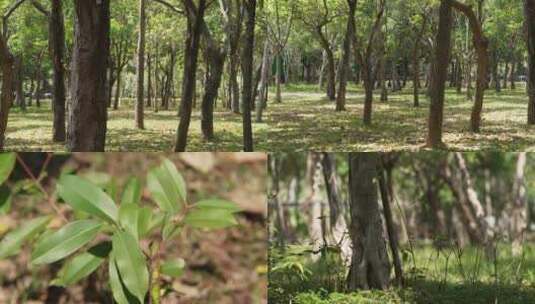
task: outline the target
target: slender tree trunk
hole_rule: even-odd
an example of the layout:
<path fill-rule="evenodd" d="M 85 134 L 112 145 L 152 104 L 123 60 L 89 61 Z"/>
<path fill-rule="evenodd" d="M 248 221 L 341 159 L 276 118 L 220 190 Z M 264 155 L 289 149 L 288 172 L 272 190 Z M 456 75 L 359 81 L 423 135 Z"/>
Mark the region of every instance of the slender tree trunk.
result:
<path fill-rule="evenodd" d="M 246 18 L 245 21 L 245 34 L 242 55 L 242 62 L 243 84 L 242 92 L 243 120 L 243 136 L 244 152 L 253 152 L 253 135 L 251 119 L 251 106 L 254 101 L 253 98 L 254 95 L 252 91 L 253 87 L 253 72 L 254 74 L 253 63 L 255 35 L 256 11 L 257 0 L 245 0 L 244 2 Z"/>
<path fill-rule="evenodd" d="M 122 79 L 121 81 L 122 73 L 122 69 L 118 69 L 116 73 L 116 78 L 117 78 L 116 82 L 115 99 L 114 97 L 113 109 L 116 110 L 118 109 L 120 97 L 121 97 L 121 89 Z"/>
<path fill-rule="evenodd" d="M 266 40 L 264 44 L 264 48 L 262 60 L 262 64 L 261 73 L 259 95 L 257 100 L 256 109 L 256 122 L 262 122 L 263 110 L 267 104 L 265 96 L 266 96 L 267 87 L 269 79 L 270 63 L 270 49 L 269 42 Z"/>
<path fill-rule="evenodd" d="M 74 47 L 72 62 L 71 99 L 67 145 L 68 151 L 104 151 L 107 125 L 107 112 L 106 75 L 108 66 L 110 38 L 110 0 L 93 1 L 75 0 L 75 24 Z"/>
<path fill-rule="evenodd" d="M 339 83 L 336 106 L 336 111 L 345 111 L 346 98 L 347 76 L 349 72 L 349 67 L 351 48 L 351 43 L 354 35 L 355 29 L 355 14 L 357 2 L 356 0 L 347 0 L 349 10 L 346 31 L 343 45 L 342 54 L 338 78 Z"/>
<path fill-rule="evenodd" d="M 147 102 L 146 104 L 149 109 L 152 105 L 152 96 L 153 92 L 152 79 L 152 56 L 151 54 L 147 54 L 147 72 L 148 76 L 147 87 Z"/>
<path fill-rule="evenodd" d="M 54 116 L 53 125 L 53 142 L 64 142 L 66 138 L 65 119 L 65 107 L 66 97 L 65 78 L 64 61 L 65 30 L 62 4 L 62 0 L 51 0 L 51 11 L 49 19 L 49 42 L 50 54 L 53 66 L 53 97 L 52 104 Z M 40 76 L 37 82 L 41 81 Z M 40 88 L 40 84 L 38 83 L 38 88 Z"/>
<path fill-rule="evenodd" d="M 145 48 L 146 26 L 146 0 L 139 0 L 139 35 L 138 39 L 137 62 L 137 91 L 135 109 L 135 121 L 137 129 L 144 129 L 144 84 L 145 72 L 144 74 L 145 66 Z"/>
<path fill-rule="evenodd" d="M 524 0 L 524 11 L 526 30 L 527 34 L 526 38 L 528 53 L 528 81 L 527 88 L 529 97 L 528 112 L 528 125 L 535 125 L 535 0 Z"/>
<path fill-rule="evenodd" d="M 352 261 L 347 280 L 347 287 L 350 292 L 359 289 L 387 289 L 390 281 L 390 264 L 386 247 L 386 240 L 378 202 L 377 187 L 377 169 L 379 157 L 378 153 L 350 153 L 349 158 L 349 198 L 351 221 L 349 232 L 353 246 Z"/>
<path fill-rule="evenodd" d="M 282 93 L 281 89 L 282 73 L 282 57 L 279 52 L 275 57 L 276 63 L 276 73 L 275 77 L 276 85 L 276 97 L 275 99 L 276 103 L 282 103 Z"/>
<path fill-rule="evenodd" d="M 194 96 L 195 94 L 195 85 L 197 69 L 199 48 L 202 29 L 203 20 L 206 7 L 206 0 L 200 0 L 196 10 L 193 9 L 194 5 L 191 0 L 186 0 L 190 5 L 187 9 L 188 27 L 185 48 L 182 93 L 180 108 L 180 121 L 177 132 L 177 138 L 174 150 L 177 152 L 185 152 L 187 144 L 187 139 L 190 123 Z"/>
<path fill-rule="evenodd" d="M 444 146 L 442 139 L 443 114 L 445 91 L 445 83 L 447 76 L 448 65 L 450 54 L 451 36 L 452 10 L 448 0 L 441 0 L 439 11 L 439 22 L 436 40 L 435 54 L 433 64 L 433 73 L 430 85 L 430 108 L 428 124 L 427 146 L 434 148 L 439 148 Z"/>
<path fill-rule="evenodd" d="M 22 57 L 18 56 L 16 57 L 15 58 L 15 90 L 16 98 L 15 103 L 22 111 L 26 111 L 26 106 L 24 94 L 23 89 L 23 74 Z"/>
<path fill-rule="evenodd" d="M 202 101 L 201 110 L 201 127 L 204 139 L 209 141 L 214 139 L 214 134 L 213 117 L 214 105 L 218 94 L 223 72 L 226 55 L 225 51 L 221 50 L 214 45 L 210 45 L 206 47 L 205 56 L 205 60 L 208 62 L 207 67 L 207 76 L 205 82 L 205 89 Z"/>
<path fill-rule="evenodd" d="M 516 168 L 516 172 L 513 186 L 514 200 L 512 204 L 511 212 L 509 213 L 511 218 L 511 226 L 512 252 L 513 256 L 520 256 L 523 250 L 522 250 L 525 232 L 528 224 L 527 219 L 527 195 L 524 177 L 527 157 L 525 152 L 518 153 Z"/>
<path fill-rule="evenodd" d="M 235 51 L 234 55 L 231 51 L 229 70 L 230 68 L 229 75 L 231 104 L 231 108 L 234 113 L 239 114 L 240 112 L 240 103 L 239 86 L 237 78 L 238 72 L 238 65 L 239 63 L 237 51 Z"/>

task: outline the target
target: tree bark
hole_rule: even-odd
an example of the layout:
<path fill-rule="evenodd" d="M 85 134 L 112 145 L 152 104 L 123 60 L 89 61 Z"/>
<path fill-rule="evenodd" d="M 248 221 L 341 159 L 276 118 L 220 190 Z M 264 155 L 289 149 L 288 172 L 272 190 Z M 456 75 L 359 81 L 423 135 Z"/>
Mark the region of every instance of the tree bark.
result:
<path fill-rule="evenodd" d="M 177 132 L 177 138 L 174 150 L 177 152 L 185 152 L 187 144 L 187 139 L 190 122 L 195 91 L 195 87 L 198 59 L 199 48 L 202 29 L 203 20 L 206 7 L 206 0 L 200 0 L 196 10 L 194 8 L 195 6 L 192 0 L 183 0 L 186 4 L 187 26 L 187 36 L 185 45 L 182 93 L 180 109 L 180 121 Z"/>
<path fill-rule="evenodd" d="M 145 48 L 146 26 L 146 0 L 139 0 L 139 35 L 138 39 L 137 62 L 137 96 L 135 107 L 135 118 L 136 128 L 140 129 L 144 129 L 144 93 L 145 59 Z"/>
<path fill-rule="evenodd" d="M 267 105 L 267 101 L 266 94 L 269 78 L 270 64 L 270 49 L 269 42 L 266 40 L 264 44 L 264 48 L 263 52 L 261 73 L 260 82 L 259 95 L 257 100 L 256 109 L 256 122 L 262 122 L 263 111 Z"/>
<path fill-rule="evenodd" d="M 389 286 L 390 276 L 390 264 L 386 247 L 386 241 L 384 233 L 382 220 L 379 209 L 377 190 L 377 170 L 379 155 L 375 153 L 350 153 L 349 158 L 349 197 L 351 220 L 349 231 L 353 246 L 352 262 L 347 280 L 347 286 L 349 291 L 360 289 L 385 289 Z"/>
<path fill-rule="evenodd" d="M 53 125 L 53 142 L 64 142 L 66 138 L 65 121 L 65 105 L 66 97 L 64 61 L 65 30 L 62 3 L 62 0 L 52 0 L 51 5 L 51 12 L 49 22 L 50 41 L 49 42 L 50 54 L 52 58 L 53 68 L 53 90 L 54 90 L 52 103 L 54 116 Z"/>
<path fill-rule="evenodd" d="M 110 0 L 93 1 L 75 0 L 75 26 L 74 49 L 72 59 L 71 100 L 67 145 L 68 151 L 104 151 L 107 125 L 107 105 L 106 80 L 109 56 L 110 34 Z"/>
<path fill-rule="evenodd" d="M 349 8 L 347 24 L 345 36 L 343 45 L 342 54 L 338 78 L 339 84 L 336 102 L 336 111 L 345 111 L 346 98 L 347 76 L 349 72 L 349 65 L 351 49 L 351 43 L 355 33 L 355 14 L 357 2 L 356 0 L 347 0 Z"/>
<path fill-rule="evenodd" d="M 447 77 L 448 65 L 450 54 L 452 15 L 452 11 L 449 0 L 441 0 L 439 11 L 439 21 L 436 39 L 435 55 L 433 63 L 433 72 L 429 90 L 430 96 L 430 109 L 428 123 L 427 146 L 433 148 L 443 148 L 442 137 L 443 114 L 445 91 L 445 84 Z"/>
<path fill-rule="evenodd" d="M 315 31 L 321 46 L 324 52 L 326 60 L 327 74 L 327 96 L 329 99 L 334 101 L 336 98 L 336 76 L 334 55 L 333 51 L 329 42 L 323 33 L 322 27 L 316 27 Z"/>
<path fill-rule="evenodd" d="M 6 40 L 0 32 L 0 64 L 2 71 L 2 83 L 0 95 L 0 151 L 4 150 L 5 137 L 8 121 L 9 111 L 14 99 L 13 89 L 14 87 L 13 79 L 14 67 L 14 58 L 9 49 Z"/>
<path fill-rule="evenodd" d="M 514 199 L 510 214 L 511 220 L 511 228 L 510 230 L 512 242 L 512 252 L 513 256 L 520 256 L 523 250 L 522 250 L 524 238 L 524 234 L 527 228 L 527 195 L 524 177 L 527 157 L 525 151 L 518 154 L 515 177 L 513 185 L 513 191 Z"/>
<path fill-rule="evenodd" d="M 244 152 L 253 152 L 253 136 L 251 118 L 251 108 L 253 101 L 253 75 L 254 71 L 253 64 L 253 60 L 255 36 L 256 8 L 257 3 L 256 0 L 245 0 L 244 2 L 246 18 L 245 21 L 245 32 L 244 43 L 242 53 L 242 69 L 243 77 L 242 100 L 243 114 L 242 112 L 243 124 L 243 136 Z"/>
<path fill-rule="evenodd" d="M 528 85 L 527 83 L 529 99 L 528 108 L 528 125 L 535 125 L 535 0 L 524 0 L 524 10 L 526 33 L 526 40 L 528 52 Z"/>

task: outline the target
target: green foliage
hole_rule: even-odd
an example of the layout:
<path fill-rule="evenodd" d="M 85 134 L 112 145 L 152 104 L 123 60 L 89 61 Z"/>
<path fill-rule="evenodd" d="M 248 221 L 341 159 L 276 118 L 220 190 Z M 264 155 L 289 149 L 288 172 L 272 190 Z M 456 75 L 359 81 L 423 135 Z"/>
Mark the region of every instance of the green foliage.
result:
<path fill-rule="evenodd" d="M 16 154 L 14 153 L 1 153 L 0 156 L 0 185 L 4 183 L 7 179 L 11 173 L 15 165 L 16 159 Z"/>
<path fill-rule="evenodd" d="M 32 264 L 48 264 L 70 257 L 63 265 L 51 285 L 66 286 L 75 284 L 95 271 L 103 265 L 107 265 L 110 283 L 114 299 L 119 303 L 144 303 L 151 283 L 156 287 L 155 295 L 160 296 L 158 276 L 150 278 L 149 268 L 159 264 L 161 274 L 173 277 L 180 277 L 184 271 L 185 261 L 179 258 L 172 258 L 167 261 L 160 261 L 161 251 L 165 249 L 165 242 L 181 233 L 184 227 L 215 229 L 228 227 L 238 224 L 234 216 L 240 210 L 234 203 L 216 199 L 206 200 L 190 205 L 187 201 L 185 181 L 171 161 L 164 159 L 161 165 L 149 172 L 147 177 L 151 198 L 159 208 L 143 206 L 141 200 L 143 187 L 139 179 L 131 178 L 126 184 L 121 196 L 121 203 L 118 208 L 113 199 L 117 191 L 114 177 L 99 175 L 108 182 L 98 185 L 88 180 L 75 175 L 64 174 L 58 179 L 56 192 L 75 212 L 81 218 L 69 223 L 56 230 L 43 231 L 53 217 L 47 216 L 31 220 L 18 229 L 8 233 L 0 243 L 0 258 L 4 258 L 17 254 L 24 243 L 41 234 L 32 251 Z M 100 234 L 104 234 L 106 239 L 112 239 L 94 245 L 90 244 Z M 150 249 L 146 244 L 145 237 L 156 238 Z M 159 235 L 152 235 L 153 231 L 159 231 Z"/>

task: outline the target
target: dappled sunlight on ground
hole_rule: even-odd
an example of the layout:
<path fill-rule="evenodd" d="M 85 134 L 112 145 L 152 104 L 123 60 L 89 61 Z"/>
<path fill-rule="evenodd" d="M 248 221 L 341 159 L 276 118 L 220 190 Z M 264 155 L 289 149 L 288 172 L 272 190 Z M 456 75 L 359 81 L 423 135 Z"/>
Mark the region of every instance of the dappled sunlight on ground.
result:
<path fill-rule="evenodd" d="M 299 85 L 294 87 L 283 88 L 283 100 L 281 104 L 271 103 L 267 112 L 269 131 L 269 145 L 278 151 L 311 150 L 320 151 L 363 151 L 420 150 L 425 143 L 429 102 L 424 94 L 420 96 L 420 108 L 413 108 L 412 88 L 390 95 L 388 102 L 380 102 L 378 92 L 374 96 L 372 123 L 370 127 L 364 126 L 362 122 L 364 93 L 360 87 L 350 86 L 345 112 L 335 112 L 335 102 L 327 100 L 323 93 L 317 91 L 316 86 Z M 443 139 L 449 149 L 463 151 L 482 150 L 535 151 L 535 127 L 527 127 L 527 98 L 524 87 L 519 87 L 514 91 L 505 88 L 500 94 L 490 90 L 486 92 L 482 121 L 481 134 L 469 133 L 469 127 L 472 102 L 467 100 L 465 94 L 457 94 L 453 89 L 447 92 L 444 116 Z M 306 95 L 305 90 L 311 91 Z"/>

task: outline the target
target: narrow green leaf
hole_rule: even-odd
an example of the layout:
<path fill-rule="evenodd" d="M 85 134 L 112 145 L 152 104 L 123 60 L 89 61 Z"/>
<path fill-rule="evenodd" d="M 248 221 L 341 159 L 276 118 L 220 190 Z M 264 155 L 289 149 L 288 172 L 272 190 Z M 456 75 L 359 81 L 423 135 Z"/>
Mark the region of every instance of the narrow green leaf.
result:
<path fill-rule="evenodd" d="M 2 184 L 7 180 L 13 169 L 15 165 L 16 159 L 16 154 L 14 153 L 0 153 L 0 184 Z"/>
<path fill-rule="evenodd" d="M 195 228 L 220 229 L 236 225 L 238 224 L 232 213 L 226 210 L 222 209 L 194 209 L 186 215 L 184 220 L 185 224 L 189 225 Z"/>
<path fill-rule="evenodd" d="M 120 206 L 119 213 L 119 222 L 122 227 L 131 234 L 136 237 L 136 241 L 147 233 L 151 218 L 152 214 L 150 209 L 145 207 L 142 208 L 135 204 L 125 204 Z"/>
<path fill-rule="evenodd" d="M 58 276 L 52 283 L 52 285 L 61 286 L 66 286 L 74 284 L 93 273 L 104 261 L 111 250 L 111 242 L 103 242 L 92 247 L 88 251 L 78 255 L 64 264 L 60 271 L 58 272 Z"/>
<path fill-rule="evenodd" d="M 40 239 L 35 246 L 32 255 L 32 264 L 42 264 L 55 262 L 71 254 L 92 240 L 97 234 L 102 226 L 102 223 L 91 220 L 80 220 L 68 224 L 60 229 Z"/>
<path fill-rule="evenodd" d="M 29 221 L 25 223 L 19 228 L 9 233 L 4 237 L 0 243 L 0 259 L 15 255 L 19 252 L 21 245 L 22 247 L 23 242 L 31 238 L 44 229 L 51 219 L 51 216 L 44 216 Z"/>
<path fill-rule="evenodd" d="M 0 185 L 0 214 L 6 214 L 10 211 L 11 207 L 11 200 L 12 196 L 11 191 L 8 187 L 4 185 Z"/>
<path fill-rule="evenodd" d="M 205 199 L 207 200 L 202 200 L 196 203 L 194 206 L 199 209 L 221 209 L 233 213 L 241 212 L 242 210 L 234 203 L 229 201 L 218 199 Z"/>
<path fill-rule="evenodd" d="M 131 177 L 128 181 L 122 194 L 121 201 L 121 205 L 126 204 L 138 204 L 141 200 L 142 194 L 141 183 L 137 177 Z"/>
<path fill-rule="evenodd" d="M 161 273 L 170 276 L 175 277 L 179 277 L 183 274 L 185 266 L 185 261 L 182 259 L 174 259 L 176 260 L 166 261 L 161 265 L 160 270 Z"/>
<path fill-rule="evenodd" d="M 171 238 L 178 234 L 181 230 L 179 226 L 171 220 L 172 219 L 168 216 L 165 220 L 164 222 L 163 231 L 163 239 L 166 240 Z"/>
<path fill-rule="evenodd" d="M 60 178 L 57 186 L 58 190 L 58 195 L 68 204 L 76 210 L 85 212 L 109 222 L 113 223 L 117 221 L 118 211 L 117 207 L 111 198 L 101 189 L 95 185 L 84 179 L 74 175 L 65 175 Z"/>
<path fill-rule="evenodd" d="M 152 219 L 152 211 L 151 209 L 147 207 L 143 207 L 138 210 L 138 232 L 139 238 L 141 238 L 145 236 L 149 233 L 150 229 L 149 230 Z"/>
<path fill-rule="evenodd" d="M 119 231 L 114 234 L 112 239 L 113 249 L 113 253 L 119 273 L 127 289 L 142 303 L 148 290 L 149 276 L 146 261 L 140 248 L 135 238 L 129 232 Z"/>
<path fill-rule="evenodd" d="M 135 296 L 130 293 L 125 286 L 119 273 L 117 266 L 116 260 L 112 252 L 110 255 L 108 267 L 110 283 L 111 288 L 113 296 L 115 300 L 119 304 L 136 304 L 140 303 Z"/>
<path fill-rule="evenodd" d="M 177 170 L 174 164 L 166 158 L 160 166 L 151 170 L 148 175 L 147 184 L 153 198 L 162 210 L 175 214 L 181 211 L 183 205 L 186 200 L 186 187 L 184 179 Z"/>

